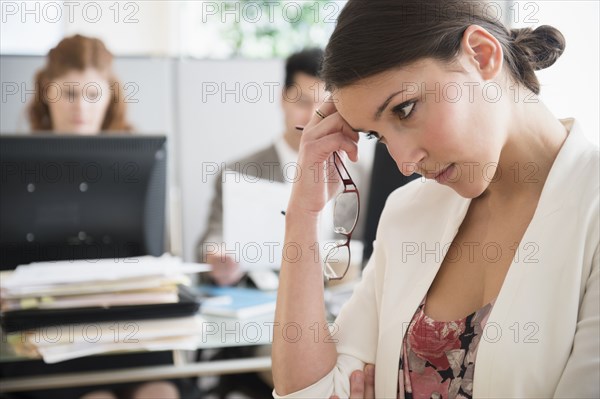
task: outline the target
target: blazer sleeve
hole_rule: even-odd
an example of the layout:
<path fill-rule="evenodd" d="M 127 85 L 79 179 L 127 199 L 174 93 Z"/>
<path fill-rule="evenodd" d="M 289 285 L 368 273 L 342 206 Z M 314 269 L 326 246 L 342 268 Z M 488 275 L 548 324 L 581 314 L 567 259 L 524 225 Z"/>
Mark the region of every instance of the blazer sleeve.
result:
<path fill-rule="evenodd" d="M 376 296 L 376 250 L 364 270 L 361 281 L 356 287 L 351 297 L 343 307 L 334 324 L 332 338 L 336 343 L 338 355 L 336 366 L 325 376 L 320 380 L 308 387 L 285 396 L 280 396 L 273 390 L 273 398 L 309 398 L 313 399 L 322 398 L 328 399 L 331 395 L 335 394 L 341 398 L 349 397 L 350 388 L 349 379 L 351 373 L 356 370 L 362 370 L 366 363 L 375 363 L 378 338 L 378 310 Z"/>
<path fill-rule="evenodd" d="M 600 398 L 600 384 L 599 380 L 600 372 L 600 268 L 599 247 L 596 248 L 590 273 L 585 286 L 585 291 L 578 319 L 572 351 L 554 394 L 554 398 Z"/>

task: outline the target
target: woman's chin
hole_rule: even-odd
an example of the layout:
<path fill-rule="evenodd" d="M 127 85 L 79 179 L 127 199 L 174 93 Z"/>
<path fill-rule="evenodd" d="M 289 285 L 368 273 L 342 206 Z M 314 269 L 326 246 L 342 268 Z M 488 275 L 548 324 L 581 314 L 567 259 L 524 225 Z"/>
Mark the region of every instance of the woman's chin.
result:
<path fill-rule="evenodd" d="M 77 125 L 73 127 L 72 132 L 73 133 L 80 135 L 93 135 L 98 134 L 98 129 L 95 128 L 90 126 L 82 125 Z"/>
<path fill-rule="evenodd" d="M 465 184 L 453 183 L 455 184 L 448 184 L 448 186 L 454 190 L 458 194 L 464 198 L 469 199 L 474 199 L 480 197 L 484 193 L 487 188 L 487 185 L 471 183 Z"/>

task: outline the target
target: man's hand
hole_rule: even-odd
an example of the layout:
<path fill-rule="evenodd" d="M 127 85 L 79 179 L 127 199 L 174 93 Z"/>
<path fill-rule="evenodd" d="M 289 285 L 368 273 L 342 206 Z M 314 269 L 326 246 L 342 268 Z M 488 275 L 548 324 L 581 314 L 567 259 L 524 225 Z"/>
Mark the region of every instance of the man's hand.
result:
<path fill-rule="evenodd" d="M 350 377 L 350 395 L 349 399 L 375 399 L 374 390 L 374 382 L 375 366 L 372 364 L 366 364 L 363 371 L 357 370 L 352 373 Z M 336 395 L 332 395 L 329 399 L 341 399 Z"/>
<path fill-rule="evenodd" d="M 212 270 L 210 271 L 210 275 L 217 285 L 222 286 L 229 286 L 237 284 L 243 276 L 244 274 L 239 265 L 233 258 L 219 253 L 214 253 L 206 255 L 206 262 L 212 266 Z"/>

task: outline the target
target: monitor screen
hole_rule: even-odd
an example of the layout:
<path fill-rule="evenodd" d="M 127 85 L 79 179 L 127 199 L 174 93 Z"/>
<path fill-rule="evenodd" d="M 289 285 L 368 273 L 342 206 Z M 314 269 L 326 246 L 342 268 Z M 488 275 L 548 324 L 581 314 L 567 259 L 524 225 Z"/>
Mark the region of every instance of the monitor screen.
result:
<path fill-rule="evenodd" d="M 0 136 L 0 270 L 12 269 L 20 264 L 43 261 L 80 259 L 117 258 L 146 255 L 160 256 L 163 252 L 165 243 L 166 165 L 167 159 L 166 140 L 164 136 L 101 135 L 97 136 L 49 135 Z"/>

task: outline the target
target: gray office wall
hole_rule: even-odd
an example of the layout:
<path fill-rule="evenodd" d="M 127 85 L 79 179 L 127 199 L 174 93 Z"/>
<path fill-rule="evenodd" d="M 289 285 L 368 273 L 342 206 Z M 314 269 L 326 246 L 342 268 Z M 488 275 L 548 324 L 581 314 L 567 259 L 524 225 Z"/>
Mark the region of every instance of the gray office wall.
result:
<path fill-rule="evenodd" d="M 168 133 L 173 131 L 173 113 L 171 109 L 173 90 L 173 60 L 165 58 L 122 57 L 115 60 L 114 68 L 121 81 L 121 88 L 123 96 L 127 99 L 128 117 L 137 131 L 147 133 Z M 34 80 L 35 72 L 44 65 L 44 57 L 38 56 L 19 56 L 1 55 L 0 60 L 0 73 L 2 88 L 2 99 L 0 115 L 0 133 L 25 133 L 29 131 L 25 110 L 27 103 L 33 98 Z"/>

